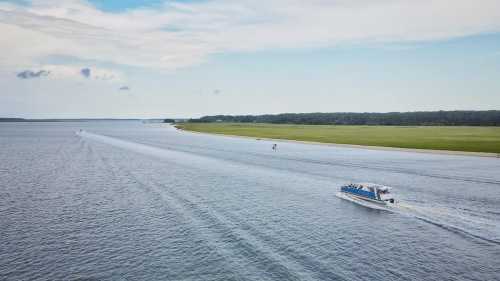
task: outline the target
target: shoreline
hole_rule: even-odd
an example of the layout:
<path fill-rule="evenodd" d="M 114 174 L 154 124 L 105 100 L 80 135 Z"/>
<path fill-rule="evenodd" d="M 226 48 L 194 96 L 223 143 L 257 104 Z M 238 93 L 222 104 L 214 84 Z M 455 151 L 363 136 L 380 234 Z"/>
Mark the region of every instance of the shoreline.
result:
<path fill-rule="evenodd" d="M 449 150 L 420 149 L 416 148 L 403 148 L 395 147 L 375 146 L 363 145 L 351 144 L 331 143 L 327 143 L 311 141 L 306 141 L 287 139 L 277 139 L 262 137 L 255 137 L 236 135 L 217 133 L 211 133 L 188 130 L 183 128 L 180 128 L 174 125 L 170 125 L 179 130 L 186 132 L 200 134 L 223 136 L 257 140 L 262 141 L 274 141 L 305 144 L 316 145 L 330 146 L 348 148 L 354 148 L 372 150 L 394 151 L 407 152 L 430 154 L 450 155 L 461 156 L 485 157 L 492 158 L 500 158 L 500 153 L 484 152 L 453 151 Z"/>

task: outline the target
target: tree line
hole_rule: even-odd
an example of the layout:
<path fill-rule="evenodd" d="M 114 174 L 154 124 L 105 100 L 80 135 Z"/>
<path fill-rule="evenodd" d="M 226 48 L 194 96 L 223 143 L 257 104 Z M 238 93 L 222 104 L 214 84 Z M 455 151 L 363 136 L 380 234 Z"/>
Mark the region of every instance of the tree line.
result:
<path fill-rule="evenodd" d="M 196 119 L 189 119 L 189 122 L 203 123 L 216 122 L 257 123 L 290 124 L 329 125 L 391 125 L 428 126 L 435 125 L 458 126 L 500 126 L 500 110 L 489 110 L 487 111 L 432 111 L 410 112 L 369 113 L 354 113 L 350 112 L 330 113 L 289 113 L 277 114 L 255 115 L 220 115 L 206 116 Z"/>

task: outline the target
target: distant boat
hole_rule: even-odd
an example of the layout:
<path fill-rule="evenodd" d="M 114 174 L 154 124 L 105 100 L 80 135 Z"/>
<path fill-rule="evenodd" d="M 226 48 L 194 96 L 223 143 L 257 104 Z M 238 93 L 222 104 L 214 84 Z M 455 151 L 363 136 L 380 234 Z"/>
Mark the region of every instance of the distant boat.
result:
<path fill-rule="evenodd" d="M 390 192 L 390 188 L 386 186 L 376 184 L 366 183 L 355 184 L 351 183 L 352 184 L 345 185 L 341 187 L 341 193 L 345 194 L 348 196 L 358 199 L 366 200 L 367 201 L 385 205 L 388 203 L 394 203 L 395 201 L 391 193 Z"/>

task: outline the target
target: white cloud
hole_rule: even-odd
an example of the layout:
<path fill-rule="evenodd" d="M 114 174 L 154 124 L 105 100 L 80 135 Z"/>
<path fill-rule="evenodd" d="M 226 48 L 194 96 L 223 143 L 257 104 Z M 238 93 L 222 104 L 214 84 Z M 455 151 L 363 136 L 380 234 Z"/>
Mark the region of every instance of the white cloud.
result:
<path fill-rule="evenodd" d="M 347 43 L 399 42 L 437 40 L 482 33 L 500 31 L 500 1 L 496 0 L 344 0 L 279 0 L 269 1 L 247 0 L 240 1 L 216 0 L 197 3 L 169 3 L 156 10 L 144 8 L 118 13 L 109 13 L 101 11 L 84 1 L 72 0 L 66 1 L 34 0 L 31 6 L 19 6 L 0 2 L 0 30 L 1 38 L 0 66 L 30 67 L 48 56 L 58 55 L 74 57 L 84 60 L 167 70 L 199 64 L 213 53 L 254 51 L 263 49 L 332 46 Z"/>

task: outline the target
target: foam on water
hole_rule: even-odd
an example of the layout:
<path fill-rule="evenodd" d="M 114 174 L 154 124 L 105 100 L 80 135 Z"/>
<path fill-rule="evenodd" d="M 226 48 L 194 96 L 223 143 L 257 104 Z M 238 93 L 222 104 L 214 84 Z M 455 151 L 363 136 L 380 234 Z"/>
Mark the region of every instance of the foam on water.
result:
<path fill-rule="evenodd" d="M 427 205 L 421 205 L 411 204 L 407 202 L 400 202 L 394 206 L 394 210 L 401 214 L 415 217 L 424 221 L 443 228 L 453 232 L 465 235 L 495 244 L 500 245 L 500 227 L 495 220 L 488 219 L 472 215 L 461 211 L 457 209 L 452 209 L 448 207 L 440 206 L 436 203 L 429 202 Z"/>
<path fill-rule="evenodd" d="M 343 199 L 368 208 L 373 209 L 386 211 L 399 214 L 404 216 L 413 217 L 455 233 L 482 240 L 482 241 L 495 244 L 500 245 L 500 226 L 493 220 L 488 219 L 475 216 L 460 211 L 456 209 L 451 209 L 443 206 L 439 206 L 435 203 L 431 205 L 430 202 L 425 206 L 402 201 L 397 201 L 393 204 L 382 205 L 353 197 L 340 192 L 335 195 Z"/>

